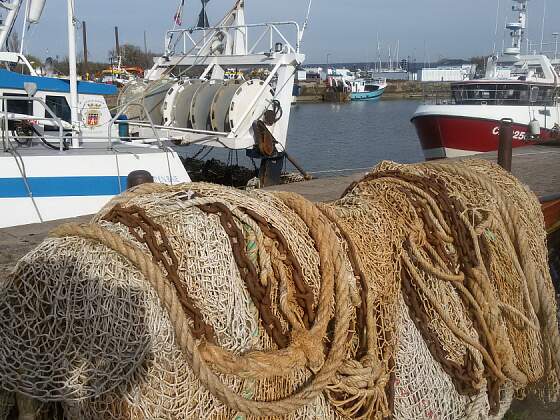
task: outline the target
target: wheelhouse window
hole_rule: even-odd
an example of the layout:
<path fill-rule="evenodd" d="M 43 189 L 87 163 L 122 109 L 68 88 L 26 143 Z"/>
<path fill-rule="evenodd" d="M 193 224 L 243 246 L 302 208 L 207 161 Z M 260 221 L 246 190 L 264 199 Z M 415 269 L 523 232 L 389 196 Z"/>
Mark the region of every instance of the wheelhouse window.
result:
<path fill-rule="evenodd" d="M 71 111 L 67 101 L 64 96 L 51 96 L 47 95 L 45 101 L 47 105 L 53 112 L 57 117 L 66 122 L 71 123 Z M 51 116 L 45 109 L 45 118 L 51 118 Z"/>
<path fill-rule="evenodd" d="M 452 86 L 452 93 L 454 101 L 458 104 L 471 105 L 509 105 L 516 106 L 522 105 L 555 106 L 557 93 L 554 87 L 550 86 L 538 86 L 526 84 L 491 83 L 477 84 L 472 82 L 467 84 L 457 84 Z"/>
<path fill-rule="evenodd" d="M 24 100 L 12 100 L 8 99 L 6 102 L 7 112 L 12 113 L 26 115 L 33 115 L 33 102 Z M 8 97 L 19 97 L 24 98 L 28 95 L 24 94 L 4 93 L 1 95 Z"/>
<path fill-rule="evenodd" d="M 368 92 L 373 92 L 379 90 L 379 86 L 374 84 L 369 84 L 365 86 L 365 90 Z"/>

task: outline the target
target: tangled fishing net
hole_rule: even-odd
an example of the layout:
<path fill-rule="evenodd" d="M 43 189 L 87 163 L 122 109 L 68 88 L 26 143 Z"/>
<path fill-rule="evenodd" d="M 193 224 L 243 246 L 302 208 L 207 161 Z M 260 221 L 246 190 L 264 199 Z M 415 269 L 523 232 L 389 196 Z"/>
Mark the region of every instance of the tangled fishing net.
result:
<path fill-rule="evenodd" d="M 144 185 L 115 198 L 88 225 L 65 225 L 52 232 L 51 236 L 18 263 L 13 275 L 0 284 L 0 420 L 19 399 L 45 405 L 57 403 L 68 419 L 246 419 L 260 417 L 293 419 L 340 418 L 383 419 L 478 419 L 503 417 L 512 400 L 533 393 L 546 400 L 558 397 L 560 343 L 552 283 L 548 271 L 543 218 L 537 199 L 515 179 L 490 163 L 470 161 L 464 163 L 405 165 L 383 162 L 333 204 L 314 205 L 295 194 L 257 191 L 244 192 L 208 184 L 192 184 L 176 186 Z"/>

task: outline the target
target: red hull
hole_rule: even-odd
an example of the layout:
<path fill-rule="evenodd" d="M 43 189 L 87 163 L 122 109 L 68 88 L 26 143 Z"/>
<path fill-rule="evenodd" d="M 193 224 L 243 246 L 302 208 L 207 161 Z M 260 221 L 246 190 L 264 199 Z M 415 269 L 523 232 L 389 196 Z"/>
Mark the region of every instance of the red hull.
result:
<path fill-rule="evenodd" d="M 431 115 L 415 117 L 412 121 L 414 124 L 423 149 L 426 153 L 426 159 L 432 159 L 448 157 L 445 153 L 445 149 L 450 149 L 463 154 L 497 151 L 499 144 L 499 121 L 455 116 L 443 116 Z M 513 124 L 514 135 L 513 147 L 522 147 L 537 143 L 529 139 L 528 126 L 523 124 Z M 551 131 L 547 129 L 541 129 L 540 141 L 551 139 Z"/>

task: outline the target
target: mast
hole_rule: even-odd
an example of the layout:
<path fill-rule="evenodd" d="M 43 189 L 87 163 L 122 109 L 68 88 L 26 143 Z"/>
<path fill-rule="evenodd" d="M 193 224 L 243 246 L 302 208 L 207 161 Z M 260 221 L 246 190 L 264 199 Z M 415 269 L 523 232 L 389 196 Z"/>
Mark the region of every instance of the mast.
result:
<path fill-rule="evenodd" d="M 22 27 L 22 37 L 20 42 L 20 46 L 19 53 L 23 55 L 24 45 L 24 40 L 25 40 L 27 25 L 28 27 L 27 21 L 29 13 L 29 4 L 30 0 L 26 0 L 25 12 L 25 16 L 23 20 Z"/>
<path fill-rule="evenodd" d="M 504 54 L 511 56 L 519 56 L 521 53 L 521 47 L 525 39 L 525 34 L 527 26 L 527 8 L 528 0 L 513 0 L 514 4 L 512 8 L 513 12 L 518 12 L 518 18 L 516 22 L 511 22 L 506 24 L 506 29 L 510 30 L 512 41 L 511 47 L 505 49 Z"/>
<path fill-rule="evenodd" d="M 75 8 L 75 4 L 74 0 L 67 0 L 67 9 L 68 41 L 69 76 L 70 78 L 70 101 L 71 117 L 73 129 L 72 142 L 72 148 L 80 148 L 80 143 L 79 117 L 78 108 L 77 70 L 76 57 L 76 38 L 75 31 L 76 31 L 74 15 Z"/>
<path fill-rule="evenodd" d="M 234 40 L 233 55 L 247 55 L 247 29 L 243 27 L 246 25 L 245 21 L 244 0 L 238 3 L 235 13 L 235 19 L 233 25 L 238 27 L 235 31 Z"/>
<path fill-rule="evenodd" d="M 380 45 L 379 34 L 378 31 L 376 36 L 377 40 L 377 57 L 378 65 L 377 72 L 380 73 L 381 73 L 381 56 Z"/>

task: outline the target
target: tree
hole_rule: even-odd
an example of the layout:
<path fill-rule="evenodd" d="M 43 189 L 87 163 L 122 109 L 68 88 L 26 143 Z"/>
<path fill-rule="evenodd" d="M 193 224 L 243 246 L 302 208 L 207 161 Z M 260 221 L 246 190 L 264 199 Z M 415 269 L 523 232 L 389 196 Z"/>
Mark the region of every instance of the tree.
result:
<path fill-rule="evenodd" d="M 149 52 L 145 53 L 141 48 L 137 46 L 132 44 L 127 43 L 120 46 L 120 53 L 122 60 L 122 65 L 124 66 L 137 67 L 135 66 L 146 68 L 151 66 L 152 59 L 156 54 Z M 116 53 L 114 49 L 109 52 L 110 57 L 116 57 Z"/>

